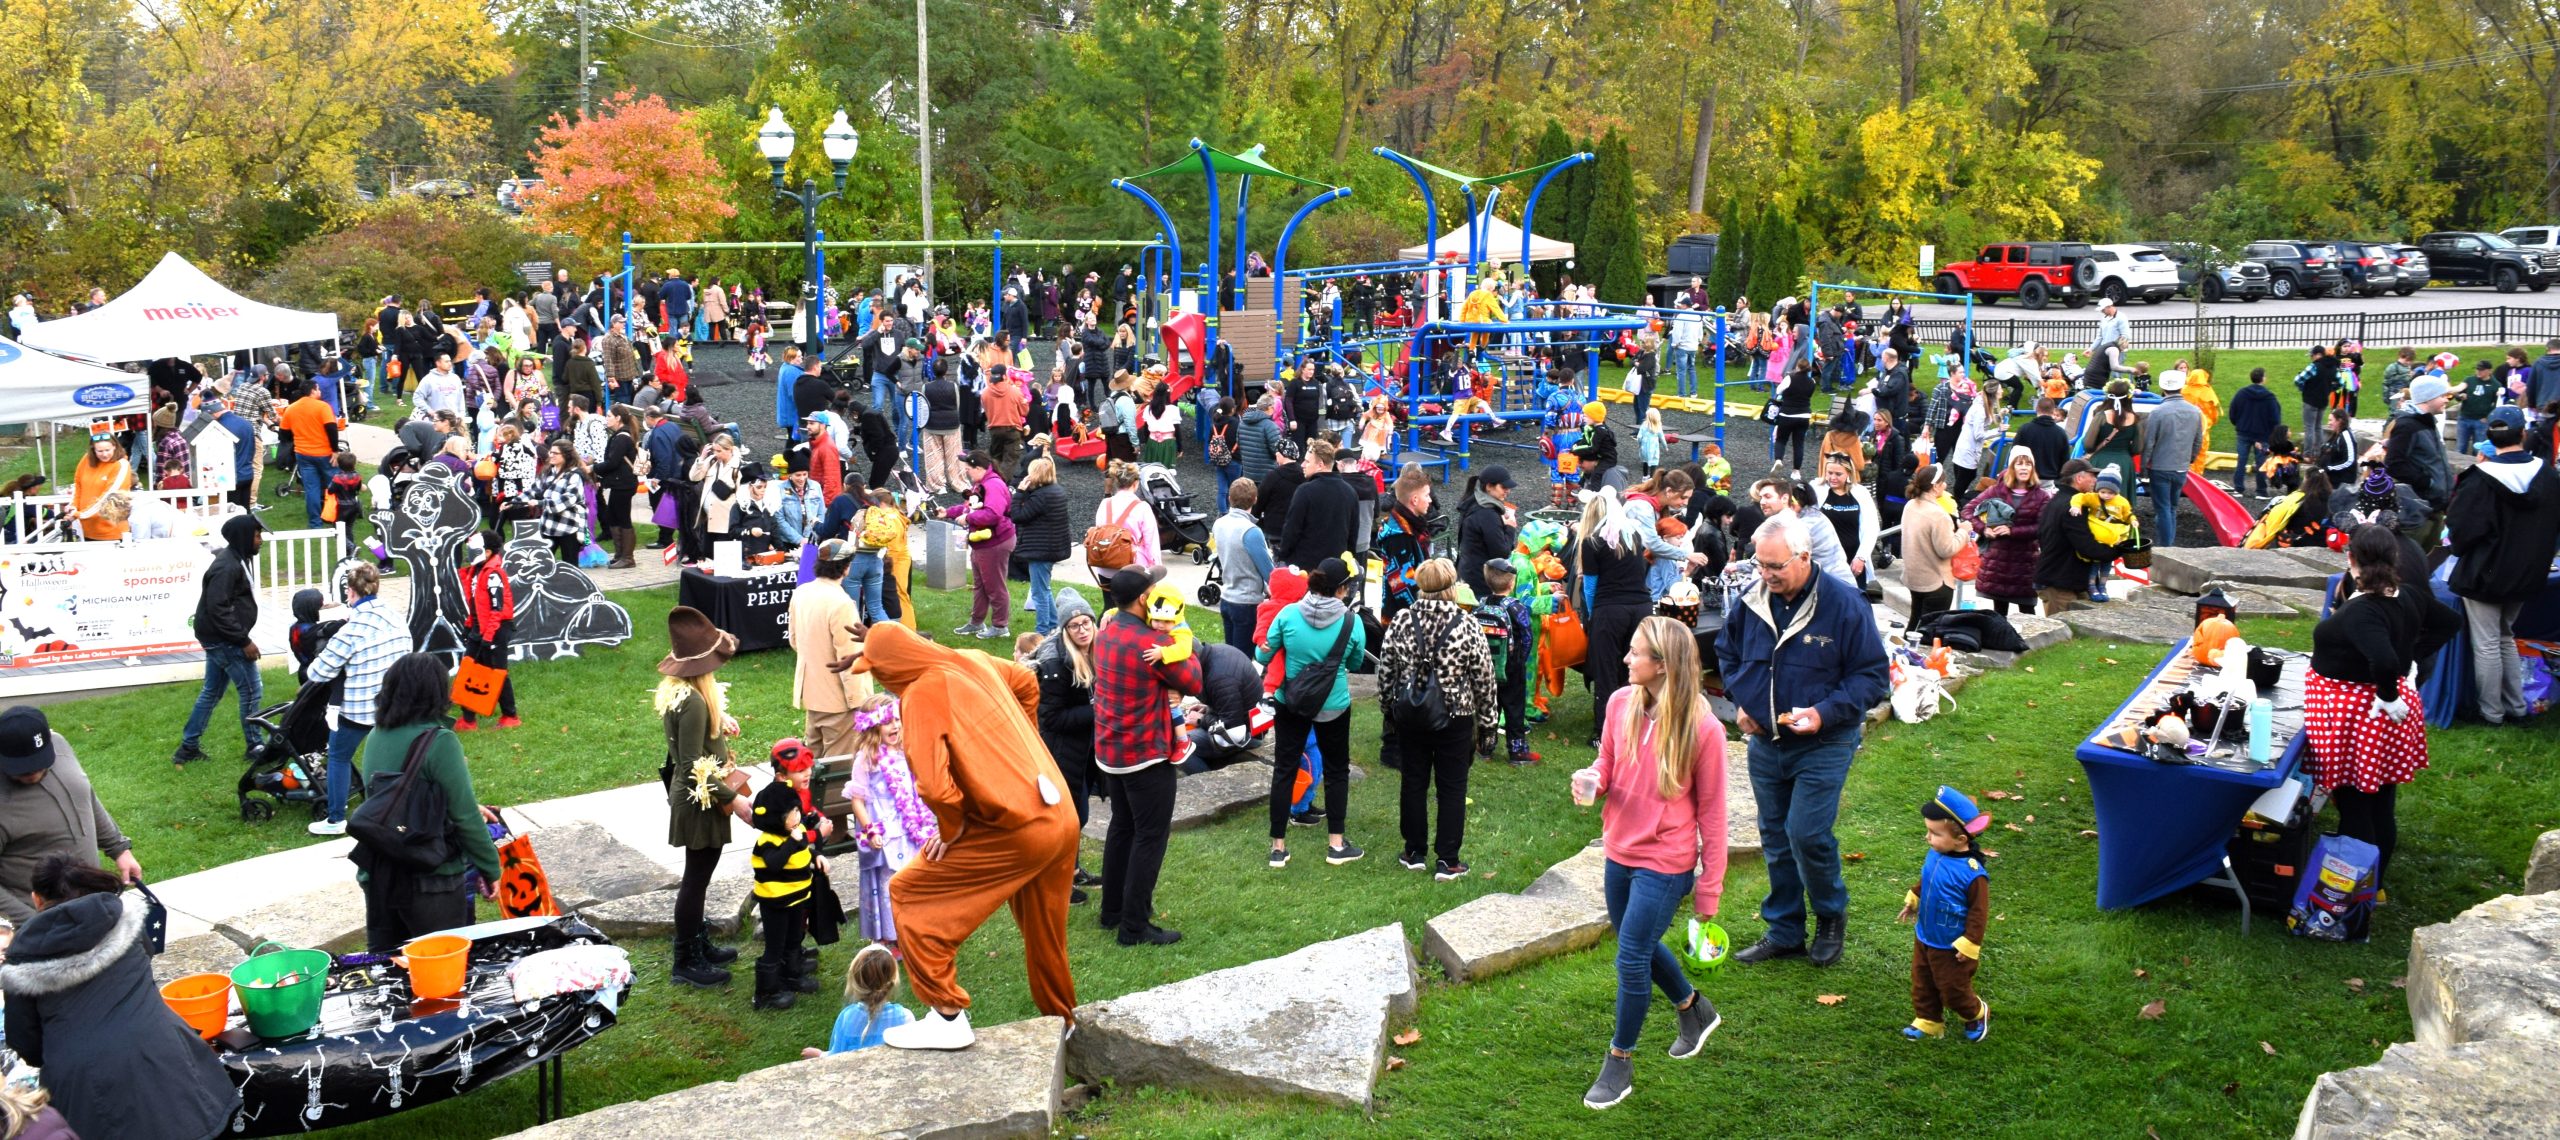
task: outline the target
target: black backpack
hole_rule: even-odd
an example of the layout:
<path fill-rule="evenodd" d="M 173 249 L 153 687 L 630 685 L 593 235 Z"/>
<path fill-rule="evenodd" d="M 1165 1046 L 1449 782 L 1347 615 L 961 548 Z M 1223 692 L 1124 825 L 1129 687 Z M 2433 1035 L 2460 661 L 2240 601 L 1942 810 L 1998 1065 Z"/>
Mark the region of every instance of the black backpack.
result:
<path fill-rule="evenodd" d="M 1342 629 L 1332 650 L 1321 661 L 1300 668 L 1286 680 L 1282 688 L 1282 708 L 1297 717 L 1311 721 L 1321 714 L 1331 694 L 1334 678 L 1340 667 L 1357 622 L 1353 615 L 1346 613 L 1342 619 Z"/>
<path fill-rule="evenodd" d="M 1349 420 L 1357 418 L 1360 409 L 1358 395 L 1349 383 L 1340 379 L 1333 379 L 1325 387 L 1326 397 L 1325 418 L 1337 420 Z"/>
<path fill-rule="evenodd" d="M 414 739 L 400 772 L 372 775 L 366 782 L 363 800 L 347 819 L 347 832 L 357 843 L 358 853 L 370 858 L 370 865 L 417 872 L 430 871 L 452 856 L 450 804 L 444 788 L 418 775 L 426 754 L 444 728 L 438 726 L 423 731 Z"/>

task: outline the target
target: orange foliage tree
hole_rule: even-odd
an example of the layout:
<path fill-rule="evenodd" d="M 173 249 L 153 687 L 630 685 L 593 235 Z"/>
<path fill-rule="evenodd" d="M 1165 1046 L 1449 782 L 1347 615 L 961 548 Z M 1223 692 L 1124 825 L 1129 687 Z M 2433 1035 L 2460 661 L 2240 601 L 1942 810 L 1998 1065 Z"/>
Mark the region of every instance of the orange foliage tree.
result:
<path fill-rule="evenodd" d="M 606 100 L 593 116 L 572 121 L 555 114 L 531 156 L 542 185 L 521 199 L 528 219 L 544 231 L 570 234 L 598 255 L 615 250 L 624 231 L 649 241 L 689 241 L 701 238 L 738 211 L 725 197 L 729 183 L 695 126 L 695 112 L 674 110 L 656 95 L 638 99 L 627 90 Z"/>

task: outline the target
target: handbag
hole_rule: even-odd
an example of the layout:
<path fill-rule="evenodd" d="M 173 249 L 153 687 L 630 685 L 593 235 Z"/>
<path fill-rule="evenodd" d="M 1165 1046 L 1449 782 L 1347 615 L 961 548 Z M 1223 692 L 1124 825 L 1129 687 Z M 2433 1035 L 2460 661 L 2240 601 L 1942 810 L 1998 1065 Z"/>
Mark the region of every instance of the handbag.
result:
<path fill-rule="evenodd" d="M 488 666 L 465 656 L 458 665 L 450 695 L 453 702 L 478 716 L 487 716 L 495 709 L 506 678 L 506 670 Z"/>
<path fill-rule="evenodd" d="M 1353 634 L 1353 619 L 1346 614 L 1342 621 L 1342 629 L 1331 651 L 1320 661 L 1302 668 L 1287 678 L 1282 687 L 1282 706 L 1284 710 L 1303 719 L 1312 721 L 1322 712 L 1330 697 L 1333 683 Z"/>

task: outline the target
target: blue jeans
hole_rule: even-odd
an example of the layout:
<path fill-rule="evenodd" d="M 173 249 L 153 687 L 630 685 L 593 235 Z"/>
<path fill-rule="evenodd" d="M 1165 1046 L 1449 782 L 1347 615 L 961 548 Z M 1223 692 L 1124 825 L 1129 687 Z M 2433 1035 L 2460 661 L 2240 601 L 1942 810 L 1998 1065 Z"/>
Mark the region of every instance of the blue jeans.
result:
<path fill-rule="evenodd" d="M 2457 442 L 2456 453 L 2477 458 L 2473 448 L 2476 443 L 2485 441 L 2485 420 L 2474 418 L 2464 417 L 2457 420 Z"/>
<path fill-rule="evenodd" d="M 381 357 L 363 358 L 360 363 L 360 369 L 367 394 L 367 403 L 378 403 L 382 397 L 383 363 Z"/>
<path fill-rule="evenodd" d="M 213 710 L 228 689 L 235 688 L 243 738 L 248 748 L 254 751 L 262 738 L 251 720 L 262 698 L 262 686 L 256 664 L 248 659 L 240 647 L 227 645 L 206 645 L 203 686 L 183 729 L 182 747 L 197 746 L 209 723 Z"/>
<path fill-rule="evenodd" d="M 1697 388 L 1697 350 L 1674 347 L 1669 349 L 1669 357 L 1675 377 L 1677 393 L 1684 397 L 1695 396 Z"/>
<path fill-rule="evenodd" d="M 324 526 L 321 514 L 328 486 L 335 473 L 332 457 L 314 457 L 297 454 L 295 460 L 299 476 L 303 486 L 308 526 L 315 529 Z"/>
<path fill-rule="evenodd" d="M 1234 480 L 1243 477 L 1243 469 L 1240 463 L 1212 467 L 1215 491 L 1216 514 L 1221 517 L 1230 509 L 1229 488 Z"/>
<path fill-rule="evenodd" d="M 2172 472 L 2154 472 L 2145 476 L 2155 513 L 2155 544 L 2164 547 L 2177 546 L 2177 506 L 2183 494 L 2188 472 L 2180 470 Z"/>
<path fill-rule="evenodd" d="M 1258 605 L 1232 603 L 1222 600 L 1218 607 L 1222 622 L 1224 643 L 1241 651 L 1250 656 L 1256 653 L 1257 647 L 1254 636 L 1257 622 Z"/>
<path fill-rule="evenodd" d="M 1752 736 L 1748 743 L 1748 769 L 1758 807 L 1758 824 L 1771 891 L 1761 909 L 1769 941 L 1782 945 L 1804 944 L 1807 910 L 1820 917 L 1844 918 L 1848 899 L 1834 827 L 1841 791 L 1859 741 L 1859 733 L 1851 731 L 1829 740 L 1775 742 Z"/>
<path fill-rule="evenodd" d="M 903 435 L 903 419 L 895 385 L 887 375 L 874 372 L 870 378 L 872 410 L 877 411 L 886 417 L 894 430 Z"/>
<path fill-rule="evenodd" d="M 353 778 L 353 761 L 358 747 L 370 732 L 370 726 L 357 723 L 342 716 L 337 727 L 330 732 L 327 745 L 328 753 L 327 786 L 328 820 L 333 823 L 344 821 Z"/>
<path fill-rule="evenodd" d="M 2231 484 L 2234 494 L 2242 493 L 2244 479 L 2254 477 L 2258 489 L 2256 493 L 2263 497 L 2268 493 L 2268 482 L 2261 465 L 2271 454 L 2264 439 L 2250 436 L 2239 436 L 2236 442 L 2238 457 Z"/>
<path fill-rule="evenodd" d="M 1615 962 L 1618 980 L 1612 1048 L 1631 1053 L 1647 1016 L 1652 988 L 1659 987 L 1676 1006 L 1687 1001 L 1694 990 L 1669 949 L 1661 941 L 1695 880 L 1695 870 L 1673 875 L 1607 860 L 1604 869 L 1604 895 L 1607 913 L 1619 936 Z"/>
<path fill-rule="evenodd" d="M 875 551 L 858 553 L 852 560 L 843 581 L 845 591 L 861 608 L 866 623 L 876 623 L 888 620 L 883 601 L 885 572 L 882 556 Z"/>
<path fill-rule="evenodd" d="M 1035 617 L 1034 631 L 1045 636 L 1055 631 L 1059 624 L 1055 613 L 1051 577 L 1053 562 L 1033 560 L 1026 562 L 1030 599 Z"/>

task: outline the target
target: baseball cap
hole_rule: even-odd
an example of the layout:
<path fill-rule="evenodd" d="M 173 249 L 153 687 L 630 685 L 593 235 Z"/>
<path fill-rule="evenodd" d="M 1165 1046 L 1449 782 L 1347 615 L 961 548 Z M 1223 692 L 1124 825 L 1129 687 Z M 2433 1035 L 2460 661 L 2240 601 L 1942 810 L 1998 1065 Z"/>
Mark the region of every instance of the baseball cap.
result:
<path fill-rule="evenodd" d="M 2522 409 L 2514 405 L 2500 405 L 2492 410 L 2486 419 L 2488 426 L 2505 426 L 2521 431 L 2527 427 L 2527 421 Z"/>
<path fill-rule="evenodd" d="M 1309 595 L 1329 596 L 1339 591 L 1349 577 L 1349 569 L 1340 558 L 1329 557 L 1320 562 L 1310 574 L 1308 580 Z"/>
<path fill-rule="evenodd" d="M 1478 485 L 1485 487 L 1498 487 L 1509 489 L 1515 487 L 1513 477 L 1506 467 L 1499 465 L 1491 465 L 1482 470 L 1478 475 Z"/>
<path fill-rule="evenodd" d="M 56 751 L 46 715 L 36 707 L 19 705 L 0 713 L 0 773 L 13 777 L 25 776 L 50 768 L 54 762 Z"/>
<path fill-rule="evenodd" d="M 1148 570 L 1135 567 L 1127 567 L 1116 571 L 1106 584 L 1105 593 L 1110 606 L 1115 609 L 1124 608 L 1142 598 L 1157 579 L 1157 575 Z"/>

